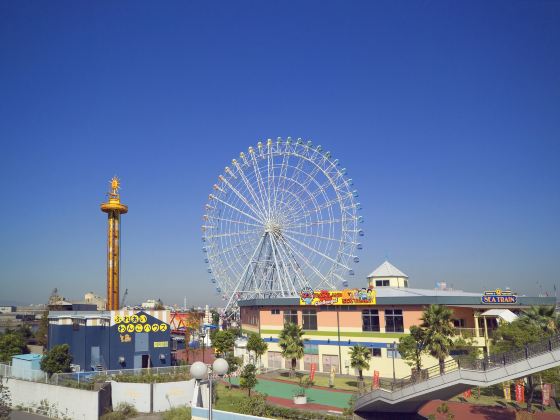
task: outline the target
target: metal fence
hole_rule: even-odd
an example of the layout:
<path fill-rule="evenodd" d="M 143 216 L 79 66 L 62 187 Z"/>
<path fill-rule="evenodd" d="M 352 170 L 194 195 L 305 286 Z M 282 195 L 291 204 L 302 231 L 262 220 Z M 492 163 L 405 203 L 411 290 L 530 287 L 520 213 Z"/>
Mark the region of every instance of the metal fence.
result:
<path fill-rule="evenodd" d="M 112 380 L 120 381 L 141 382 L 167 382 L 175 377 L 179 377 L 183 380 L 190 378 L 190 365 L 149 368 L 96 371 L 75 372 L 67 373 L 55 373 L 50 377 L 45 372 L 38 370 L 26 370 L 24 375 L 14 375 L 11 365 L 0 364 L 0 376 L 8 378 L 13 378 L 35 382 L 39 382 L 68 387 L 88 389 L 93 389 L 95 383 L 104 382 Z"/>
<path fill-rule="evenodd" d="M 485 371 L 495 369 L 521 361 L 529 358 L 547 353 L 560 348 L 560 335 L 556 335 L 538 342 L 526 345 L 524 348 L 488 356 L 481 359 L 453 359 L 445 362 L 422 370 L 406 377 L 394 380 L 380 378 L 380 388 L 389 391 L 395 391 L 420 382 L 458 370 Z M 369 390 L 362 389 L 359 394 L 369 393 Z"/>

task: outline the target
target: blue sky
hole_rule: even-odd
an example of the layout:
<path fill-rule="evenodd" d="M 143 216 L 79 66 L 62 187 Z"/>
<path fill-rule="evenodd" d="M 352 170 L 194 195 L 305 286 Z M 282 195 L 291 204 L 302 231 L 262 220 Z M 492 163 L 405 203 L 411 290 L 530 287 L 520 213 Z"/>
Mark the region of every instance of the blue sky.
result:
<path fill-rule="evenodd" d="M 0 3 L 0 186 L 4 192 L 0 212 L 0 300 L 43 303 L 55 286 L 68 298 L 79 298 L 88 290 L 105 294 L 105 215 L 98 209 L 114 173 L 122 178 L 122 199 L 131 209 L 123 219 L 122 284 L 129 289 L 129 303 L 158 296 L 168 303 L 218 303 L 205 271 L 200 241 L 203 207 L 214 182 L 226 164 L 260 139 L 290 136 L 313 140 L 331 151 L 347 169 L 359 190 L 365 221 L 364 248 L 351 285 L 362 286 L 366 274 L 387 257 L 411 277 L 411 286 L 427 287 L 444 280 L 458 288 L 473 291 L 509 286 L 527 294 L 552 289 L 559 279 L 560 83 L 560 3 L 551 1 L 295 2 L 145 2 L 5 1 Z"/>

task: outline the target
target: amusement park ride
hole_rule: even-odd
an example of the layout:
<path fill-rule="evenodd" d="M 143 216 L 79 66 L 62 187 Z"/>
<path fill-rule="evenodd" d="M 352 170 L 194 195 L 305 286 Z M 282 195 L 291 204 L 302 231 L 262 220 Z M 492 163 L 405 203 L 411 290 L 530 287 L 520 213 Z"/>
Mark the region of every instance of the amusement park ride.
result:
<path fill-rule="evenodd" d="M 236 316 L 238 311 L 237 300 L 297 296 L 302 289 L 336 289 L 338 285 L 347 286 L 347 277 L 354 274 L 352 264 L 360 261 L 355 251 L 362 248 L 359 238 L 365 234 L 359 226 L 363 219 L 357 214 L 361 207 L 356 201 L 358 194 L 337 159 L 333 159 L 330 152 L 301 139 L 294 141 L 290 137 L 274 141 L 270 139 L 264 144 L 260 142 L 227 166 L 215 185 L 206 205 L 202 230 L 203 251 L 210 279 L 226 303 L 226 316 Z"/>

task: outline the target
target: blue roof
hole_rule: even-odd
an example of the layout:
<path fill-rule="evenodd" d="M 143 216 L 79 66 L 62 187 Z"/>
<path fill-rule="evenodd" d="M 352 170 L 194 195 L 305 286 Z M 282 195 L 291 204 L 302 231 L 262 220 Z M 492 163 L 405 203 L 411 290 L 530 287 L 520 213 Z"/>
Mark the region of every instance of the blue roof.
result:
<path fill-rule="evenodd" d="M 19 355 L 16 355 L 11 358 L 14 358 L 19 359 L 32 361 L 34 360 L 41 359 L 43 356 L 39 354 L 23 354 Z"/>

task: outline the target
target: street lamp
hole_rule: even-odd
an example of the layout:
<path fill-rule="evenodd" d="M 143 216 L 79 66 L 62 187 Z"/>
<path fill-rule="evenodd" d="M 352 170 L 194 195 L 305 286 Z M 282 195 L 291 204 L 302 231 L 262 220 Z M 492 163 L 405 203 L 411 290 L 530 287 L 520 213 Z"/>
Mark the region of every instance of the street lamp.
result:
<path fill-rule="evenodd" d="M 393 380 L 393 385 L 396 381 L 395 366 L 395 356 L 396 348 L 396 344 L 395 340 L 392 344 L 392 354 Z"/>
<path fill-rule="evenodd" d="M 212 408 L 213 402 L 212 381 L 213 383 L 212 376 L 214 374 L 220 376 L 222 376 L 226 374 L 229 368 L 228 362 L 224 358 L 219 358 L 214 361 L 210 371 L 207 365 L 202 362 L 196 362 L 191 365 L 190 372 L 193 377 L 197 380 L 199 387 L 196 398 L 196 406 L 203 406 L 201 397 L 200 396 L 200 381 L 203 379 L 207 379 L 209 384 L 209 402 L 208 407 L 209 409 L 208 420 L 212 420 Z"/>
<path fill-rule="evenodd" d="M 206 335 L 203 329 L 199 335 L 200 339 L 201 337 L 202 343 L 202 362 L 206 361 L 205 360 L 205 339 Z"/>

